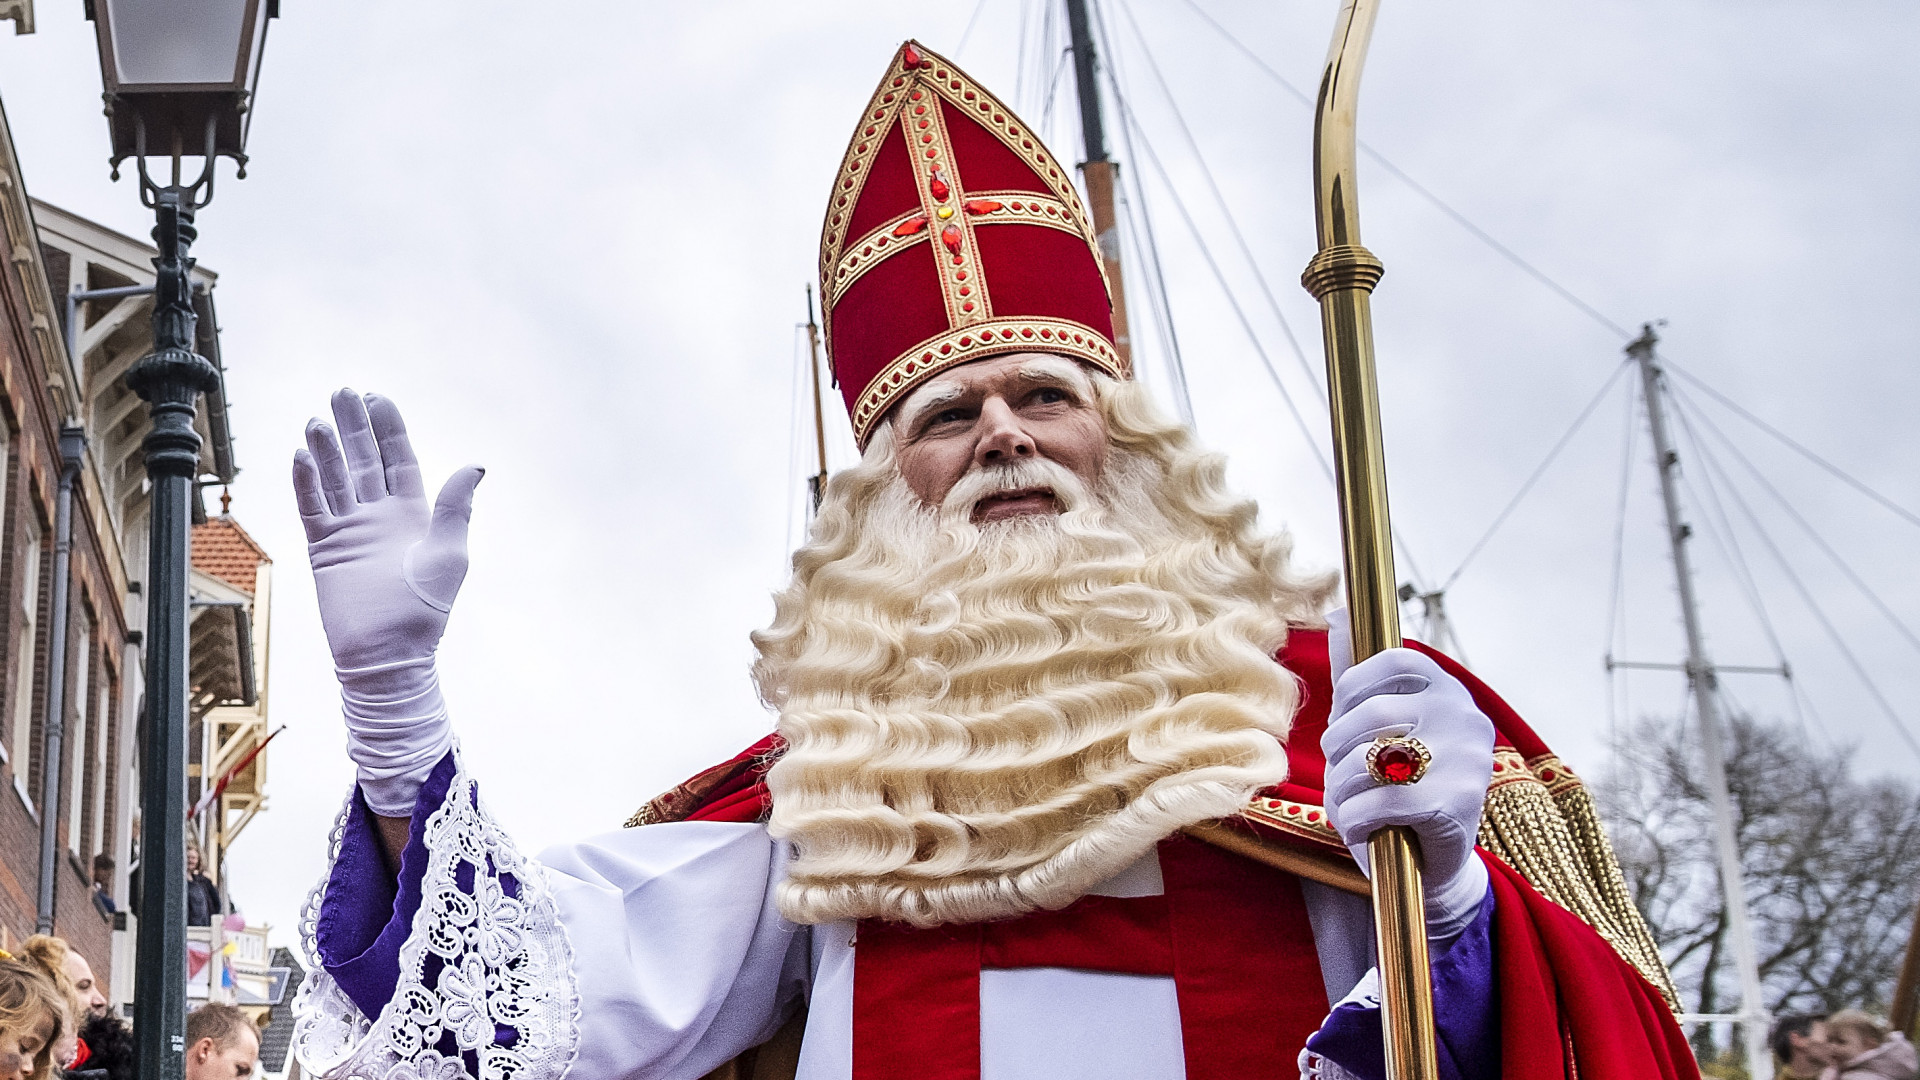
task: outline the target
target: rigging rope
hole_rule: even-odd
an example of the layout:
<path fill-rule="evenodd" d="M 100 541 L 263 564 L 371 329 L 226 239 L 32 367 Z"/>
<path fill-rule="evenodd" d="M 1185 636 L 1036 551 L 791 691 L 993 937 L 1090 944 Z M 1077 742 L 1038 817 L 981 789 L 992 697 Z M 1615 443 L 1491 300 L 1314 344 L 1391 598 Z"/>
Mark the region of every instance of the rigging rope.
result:
<path fill-rule="evenodd" d="M 1128 0 L 1119 0 L 1119 5 L 1151 73 L 1174 119 L 1241 254 L 1247 263 L 1270 311 L 1278 323 L 1308 382 L 1323 405 L 1327 403 L 1326 392 L 1313 365 L 1309 360 L 1290 322 L 1285 315 L 1244 234 L 1229 206 L 1136 20 Z"/>
<path fill-rule="evenodd" d="M 1823 629 L 1862 685 L 1879 706 L 1898 735 L 1915 754 L 1920 758 L 1920 744 L 1904 720 L 1895 709 L 1819 604 L 1812 593 L 1737 489 L 1730 487 L 1729 494 L 1785 576 Z"/>
<path fill-rule="evenodd" d="M 1725 433 L 1703 415 L 1700 422 L 1725 445 L 1737 461 L 1835 565 L 1849 581 L 1910 645 L 1920 651 L 1920 637 L 1878 594 L 1862 577 L 1765 476 Z"/>
<path fill-rule="evenodd" d="M 1678 365 L 1662 354 L 1661 358 L 1663 367 L 1673 372 L 1731 411 L 1880 505 L 1914 525 L 1920 526 L 1920 515 L 1909 510 L 1857 479 L 1740 405 L 1735 401 Z"/>
<path fill-rule="evenodd" d="M 1334 482 L 1333 470 L 1312 430 L 1280 376 L 1202 235 L 1167 171 L 1147 138 L 1127 100 L 1116 95 L 1124 123 L 1133 126 L 1148 163 L 1152 166 L 1169 195 L 1265 370 L 1281 396 L 1291 416 L 1328 481 Z"/>
<path fill-rule="evenodd" d="M 1607 658 L 1611 661 L 1615 644 L 1619 616 L 1624 600 L 1624 542 L 1634 447 L 1638 430 L 1637 395 L 1630 392 L 1626 395 L 1626 427 L 1623 439 L 1623 456 L 1613 544 L 1611 580 L 1605 638 Z M 1610 737 L 1617 740 L 1619 731 L 1618 715 L 1614 709 L 1615 687 L 1620 678 L 1620 669 L 1613 668 L 1609 662 L 1608 678 Z M 1623 709 L 1630 709 L 1630 698 L 1623 690 L 1620 704 Z"/>
<path fill-rule="evenodd" d="M 977 0 L 975 5 L 956 47 L 953 54 L 956 61 L 960 58 L 963 53 L 981 14 L 988 0 Z"/>
<path fill-rule="evenodd" d="M 1492 523 L 1471 547 L 1460 563 L 1439 588 L 1444 591 L 1452 586 L 1525 497 L 1600 404 L 1608 392 L 1632 362 L 1623 360 L 1609 375 L 1598 390 L 1588 401 L 1570 425 Z"/>
<path fill-rule="evenodd" d="M 1793 689 L 1792 667 L 1758 584 L 1740 544 L 1731 517 L 1727 513 L 1719 491 L 1721 485 L 1733 489 L 1731 479 L 1711 450 L 1699 436 L 1692 423 L 1691 402 L 1684 402 L 1668 385 L 1667 392 L 1674 406 L 1673 412 L 1702 465 L 1699 476 L 1709 499 L 1694 498 L 1704 510 L 1710 507 L 1713 514 L 1706 516 L 1710 537 L 1734 571 L 1745 598 L 1759 619 L 1761 628 L 1780 667 L 1780 675 L 1789 685 L 1789 697 L 1802 730 L 1806 730 L 1805 718 Z M 1691 493 L 1694 489 L 1691 474 L 1682 471 L 1682 481 Z M 1717 525 L 1712 515 L 1719 516 Z"/>
<path fill-rule="evenodd" d="M 1145 261 L 1151 272 L 1150 298 L 1157 330 L 1161 338 L 1176 405 L 1182 420 L 1190 430 L 1197 431 L 1184 362 L 1173 321 L 1170 301 L 1148 202 L 1136 176 L 1131 170 L 1120 170 L 1116 164 L 1115 171 L 1120 180 L 1120 197 L 1127 213 L 1128 232 L 1133 235 L 1135 254 L 1141 256 L 1141 236 L 1145 241 Z M 1110 90 L 1116 102 L 1122 97 L 1118 55 L 1111 45 L 1102 7 L 1093 5 L 1094 30 L 1100 35 L 1100 47 Z M 1137 161 L 1132 138 L 1132 125 L 1122 123 L 1119 134 L 1128 160 Z M 1138 199 L 1128 200 L 1124 194 L 1130 186 Z M 1137 223 L 1132 219 L 1136 211 L 1141 220 Z"/>
<path fill-rule="evenodd" d="M 1591 319 L 1624 339 L 1631 339 L 1634 334 L 1495 238 L 1364 141 L 1357 145 L 1372 160 L 1485 245 Z M 1199 6 L 1196 0 L 1182 0 L 1185 4 L 1238 51 L 1303 105 L 1313 108 L 1313 99 L 1245 45 L 1229 30 Z"/>

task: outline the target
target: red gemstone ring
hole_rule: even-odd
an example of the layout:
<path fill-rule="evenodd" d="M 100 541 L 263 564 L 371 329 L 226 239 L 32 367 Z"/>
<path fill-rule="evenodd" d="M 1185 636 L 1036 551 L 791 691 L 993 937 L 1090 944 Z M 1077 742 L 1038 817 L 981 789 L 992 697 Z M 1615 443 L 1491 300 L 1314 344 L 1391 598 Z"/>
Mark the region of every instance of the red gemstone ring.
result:
<path fill-rule="evenodd" d="M 1430 752 L 1421 741 L 1410 736 L 1380 736 L 1366 751 L 1366 762 L 1369 774 L 1379 783 L 1391 785 L 1403 785 L 1415 783 L 1423 777 L 1431 760 Z"/>

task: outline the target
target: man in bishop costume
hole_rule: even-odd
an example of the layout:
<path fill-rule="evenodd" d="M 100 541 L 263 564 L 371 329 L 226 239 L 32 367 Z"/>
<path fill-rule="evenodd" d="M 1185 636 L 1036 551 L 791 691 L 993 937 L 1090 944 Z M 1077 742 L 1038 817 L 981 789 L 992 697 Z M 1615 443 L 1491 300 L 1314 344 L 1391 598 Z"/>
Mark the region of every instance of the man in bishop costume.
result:
<path fill-rule="evenodd" d="M 1626 895 L 1583 786 L 1495 694 L 1453 661 L 1416 645 L 1348 665 L 1343 633 L 1326 620 L 1332 578 L 1295 569 L 1285 537 L 1258 532 L 1255 507 L 1224 489 L 1222 460 L 1157 412 L 1116 348 L 1098 247 L 1068 172 L 1014 113 L 950 62 L 911 42 L 898 51 L 856 128 L 827 206 L 820 265 L 829 353 L 864 456 L 832 481 L 769 627 L 756 633 L 755 683 L 778 722 L 767 739 L 649 803 L 625 828 L 527 858 L 489 816 L 459 753 L 435 675 L 434 654 L 466 570 L 466 527 L 478 468 L 455 473 L 431 506 L 394 404 L 341 391 L 332 428 L 313 422 L 293 473 L 358 776 L 302 927 L 320 966 L 296 1005 L 300 1057 L 317 1076 L 374 1080 L 697 1078 L 840 1080 L 1226 1080 L 1384 1076 L 1364 843 L 1382 825 L 1410 825 L 1423 851 L 1442 1075 L 1455 1078 L 1690 1078 L 1698 1075 L 1671 1013 L 1666 973 Z"/>

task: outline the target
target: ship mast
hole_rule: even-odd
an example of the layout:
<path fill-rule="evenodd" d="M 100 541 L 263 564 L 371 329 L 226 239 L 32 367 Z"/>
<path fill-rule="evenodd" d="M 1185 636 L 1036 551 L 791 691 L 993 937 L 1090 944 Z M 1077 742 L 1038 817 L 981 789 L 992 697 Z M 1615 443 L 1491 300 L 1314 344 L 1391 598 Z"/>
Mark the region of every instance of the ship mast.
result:
<path fill-rule="evenodd" d="M 1109 157 L 1098 85 L 1099 62 L 1094 44 L 1087 0 L 1065 0 L 1075 71 L 1085 157 L 1081 167 L 1100 257 L 1111 295 L 1114 342 L 1124 364 L 1131 366 L 1132 358 L 1121 263 L 1121 250 L 1116 213 L 1115 186 L 1117 167 Z"/>
<path fill-rule="evenodd" d="M 1625 350 L 1639 369 L 1657 466 L 1687 648 L 1685 669 L 1693 697 L 1705 764 L 1704 785 L 1711 803 L 1728 932 L 1742 996 L 1740 1014 L 1714 1018 L 1739 1020 L 1751 1077 L 1771 1075 L 1772 1061 L 1768 1045 L 1770 1019 L 1763 998 L 1726 775 L 1725 758 L 1717 694 L 1717 669 L 1706 653 L 1688 549 L 1691 527 L 1682 520 L 1678 489 L 1679 460 L 1667 427 L 1661 371 L 1654 353 L 1657 337 L 1650 325 Z"/>
<path fill-rule="evenodd" d="M 811 385 L 817 471 L 808 477 L 808 486 L 811 499 L 809 516 L 817 512 L 823 499 L 828 477 L 828 467 L 820 369 L 819 328 L 816 320 L 812 285 L 806 287 L 808 319 L 805 325 L 809 346 L 809 370 Z"/>

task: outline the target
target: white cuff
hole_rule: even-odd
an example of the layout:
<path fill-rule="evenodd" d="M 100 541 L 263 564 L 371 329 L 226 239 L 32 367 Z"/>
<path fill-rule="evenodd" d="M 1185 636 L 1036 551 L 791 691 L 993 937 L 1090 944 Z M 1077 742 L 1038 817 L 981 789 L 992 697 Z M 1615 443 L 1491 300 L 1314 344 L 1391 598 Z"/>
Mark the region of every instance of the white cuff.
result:
<path fill-rule="evenodd" d="M 454 733 L 438 684 L 433 656 L 420 658 L 354 669 L 335 668 L 342 687 L 343 710 L 349 737 L 348 754 L 358 767 L 358 780 L 370 809 L 384 817 L 411 817 L 420 786 L 433 768 L 452 747 Z"/>
<path fill-rule="evenodd" d="M 1426 892 L 1424 907 L 1430 945 L 1437 949 L 1451 943 L 1472 923 L 1485 899 L 1490 883 L 1488 870 L 1480 857 L 1475 853 L 1450 881 L 1436 885 L 1429 881 L 1430 891 Z"/>

